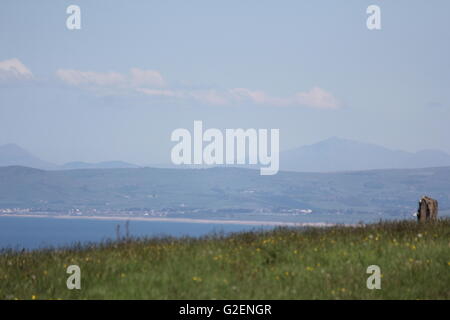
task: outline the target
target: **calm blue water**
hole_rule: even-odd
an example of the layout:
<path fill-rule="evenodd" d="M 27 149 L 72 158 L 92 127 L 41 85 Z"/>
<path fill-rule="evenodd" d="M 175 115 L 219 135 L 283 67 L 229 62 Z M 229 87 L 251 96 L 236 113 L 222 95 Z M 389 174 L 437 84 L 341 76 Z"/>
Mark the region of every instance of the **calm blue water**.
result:
<path fill-rule="evenodd" d="M 34 249 L 51 246 L 55 247 L 69 245 L 78 242 L 84 243 L 89 242 L 99 242 L 105 240 L 116 238 L 116 227 L 119 223 L 122 237 L 125 231 L 125 221 L 80 219 L 63 219 L 41 218 L 17 217 L 0 217 L 0 248 L 27 249 Z M 209 234 L 213 232 L 225 232 L 225 233 L 256 229 L 261 229 L 264 227 L 259 226 L 220 224 L 186 223 L 173 222 L 129 221 L 129 231 L 131 236 L 160 236 L 164 235 L 177 236 L 201 236 Z"/>

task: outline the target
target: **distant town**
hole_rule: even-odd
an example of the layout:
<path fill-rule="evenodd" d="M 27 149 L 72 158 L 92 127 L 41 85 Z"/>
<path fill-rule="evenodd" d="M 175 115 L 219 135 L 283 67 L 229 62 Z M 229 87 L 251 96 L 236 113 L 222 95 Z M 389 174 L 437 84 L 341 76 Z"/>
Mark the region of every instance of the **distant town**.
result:
<path fill-rule="evenodd" d="M 0 208 L 0 215 L 37 215 L 42 214 L 58 216 L 64 215 L 75 216 L 122 216 L 163 217 L 185 215 L 199 215 L 207 213 L 207 214 L 218 215 L 226 213 L 244 213 L 267 214 L 290 215 L 303 215 L 310 214 L 314 211 L 310 209 L 280 209 L 275 212 L 269 209 L 262 208 L 254 210 L 244 209 L 222 209 L 218 210 L 210 209 L 206 211 L 203 209 L 189 209 L 183 206 L 180 208 L 168 208 L 160 210 L 150 209 L 139 209 L 137 208 L 121 210 L 105 209 L 94 209 L 90 208 L 80 209 L 58 210 L 51 210 L 39 208 Z"/>

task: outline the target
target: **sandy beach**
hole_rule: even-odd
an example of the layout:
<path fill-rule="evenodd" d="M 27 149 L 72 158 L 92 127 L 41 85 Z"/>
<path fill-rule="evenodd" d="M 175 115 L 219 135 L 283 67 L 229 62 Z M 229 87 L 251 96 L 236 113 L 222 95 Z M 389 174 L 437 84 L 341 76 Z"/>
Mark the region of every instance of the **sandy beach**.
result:
<path fill-rule="evenodd" d="M 39 214 L 35 215 L 29 214 L 2 214 L 0 217 L 11 217 L 34 218 L 70 219 L 84 219 L 99 220 L 122 221 L 135 221 L 158 222 L 167 222 L 190 223 L 215 224 L 228 224 L 243 225 L 266 226 L 277 226 L 300 227 L 329 227 L 337 225 L 337 224 L 321 222 L 316 222 L 298 223 L 294 222 L 272 221 L 242 220 L 232 220 L 210 219 L 179 218 L 151 217 L 138 217 L 116 216 L 82 216 L 60 215 L 47 215 Z M 348 226 L 357 226 L 355 225 L 345 225 Z"/>

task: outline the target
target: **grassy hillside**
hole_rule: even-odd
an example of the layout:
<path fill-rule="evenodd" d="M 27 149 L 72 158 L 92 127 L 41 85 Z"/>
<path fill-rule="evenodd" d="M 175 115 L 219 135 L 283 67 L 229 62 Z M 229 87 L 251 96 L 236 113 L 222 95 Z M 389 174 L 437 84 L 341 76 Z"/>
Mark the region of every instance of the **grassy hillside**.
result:
<path fill-rule="evenodd" d="M 263 208 L 274 211 L 286 208 L 312 209 L 316 212 L 388 212 L 394 215 L 405 214 L 409 215 L 416 210 L 418 199 L 424 194 L 438 199 L 441 211 L 450 209 L 450 167 L 401 170 L 382 170 L 330 173 L 308 173 L 280 172 L 274 176 L 260 176 L 257 170 L 230 168 L 196 169 L 156 169 L 152 168 L 122 169 L 95 169 L 56 171 L 45 171 L 22 167 L 0 167 L 0 208 L 37 208 L 60 211 L 76 208 L 83 209 L 119 210 L 124 209 L 153 209 L 157 210 L 178 209 L 207 212 L 222 211 L 226 212 L 252 210 Z"/>
<path fill-rule="evenodd" d="M 302 230 L 282 228 L 267 232 L 247 232 L 224 237 L 219 235 L 198 239 L 137 239 L 94 246 L 27 252 L 4 252 L 0 254 L 0 299 L 221 299 L 450 299 L 449 281 L 450 261 L 450 219 L 419 226 L 416 222 L 400 222 L 380 223 L 357 228 L 341 227 Z M 67 290 L 66 285 L 66 267 L 73 264 L 81 267 L 81 290 Z M 366 289 L 367 267 L 374 264 L 380 266 L 382 274 L 381 290 Z"/>

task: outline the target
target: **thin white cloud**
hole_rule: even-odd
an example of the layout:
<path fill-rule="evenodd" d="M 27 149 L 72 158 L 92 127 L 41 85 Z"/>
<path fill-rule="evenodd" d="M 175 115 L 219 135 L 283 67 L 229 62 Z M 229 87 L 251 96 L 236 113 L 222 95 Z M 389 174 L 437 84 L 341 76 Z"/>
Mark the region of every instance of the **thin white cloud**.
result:
<path fill-rule="evenodd" d="M 330 93 L 319 87 L 313 87 L 310 91 L 306 92 L 300 92 L 296 94 L 293 100 L 294 104 L 309 106 L 322 109 L 336 109 L 340 107 L 340 103 L 337 98 L 336 98 Z"/>
<path fill-rule="evenodd" d="M 145 70 L 133 68 L 126 74 L 114 72 L 99 72 L 83 71 L 68 69 L 59 69 L 56 73 L 57 77 L 64 82 L 69 85 L 87 88 L 105 94 L 123 94 L 137 92 L 148 96 L 155 97 L 183 100 L 193 100 L 204 104 L 217 105 L 233 105 L 246 103 L 265 106 L 294 107 L 309 107 L 323 109 L 336 109 L 340 107 L 339 101 L 329 92 L 319 87 L 314 87 L 308 91 L 302 92 L 298 92 L 291 96 L 285 97 L 275 97 L 263 91 L 244 88 L 235 88 L 227 90 L 205 89 L 207 90 L 189 89 L 173 89 L 169 87 L 165 80 L 159 72 L 154 70 Z"/>
<path fill-rule="evenodd" d="M 318 87 L 315 87 L 310 90 L 305 92 L 298 92 L 290 97 L 273 97 L 262 91 L 255 91 L 244 88 L 237 88 L 229 90 L 232 98 L 238 101 L 249 101 L 256 104 L 276 106 L 304 106 L 322 109 L 336 109 L 340 107 L 340 101 L 330 93 L 323 89 Z"/>
<path fill-rule="evenodd" d="M 157 89 L 141 88 L 137 88 L 136 91 L 150 96 L 155 96 L 172 98 L 183 99 L 190 99 L 198 101 L 202 103 L 210 104 L 215 105 L 225 105 L 229 103 L 226 96 L 215 90 L 181 90 Z"/>
<path fill-rule="evenodd" d="M 238 102 L 249 102 L 261 105 L 283 106 L 287 106 L 289 103 L 288 99 L 282 98 L 273 97 L 269 95 L 263 91 L 257 90 L 252 90 L 245 88 L 236 88 L 228 90 L 233 100 L 235 100 Z"/>
<path fill-rule="evenodd" d="M 189 92 L 189 96 L 200 102 L 208 104 L 217 105 L 226 105 L 230 103 L 230 102 L 227 96 L 216 90 L 211 89 L 209 90 L 197 90 Z"/>
<path fill-rule="evenodd" d="M 0 61 L 0 80 L 6 81 L 9 80 L 28 80 L 33 79 L 33 74 L 20 60 L 16 58 L 12 58 L 4 61 Z"/>
<path fill-rule="evenodd" d="M 130 71 L 130 79 L 133 86 L 138 87 L 162 87 L 166 86 L 166 82 L 160 73 L 156 71 L 152 70 L 143 70 L 136 68 L 132 68 Z"/>
<path fill-rule="evenodd" d="M 169 90 L 163 89 L 164 90 L 158 89 L 138 88 L 137 87 L 136 91 L 151 96 L 173 97 L 181 98 L 185 95 L 181 92 L 178 92 L 173 90 Z"/>
<path fill-rule="evenodd" d="M 242 101 L 244 102 L 249 101 L 258 104 L 265 104 L 269 103 L 270 97 L 268 97 L 266 93 L 262 91 L 256 91 L 245 88 L 233 88 L 235 89 L 230 89 L 229 92 L 232 98 L 238 101 Z"/>
<path fill-rule="evenodd" d="M 105 88 L 114 89 L 135 89 L 139 87 L 165 87 L 165 81 L 159 72 L 152 70 L 143 70 L 136 68 L 132 68 L 128 74 L 124 74 L 116 72 L 102 72 L 82 71 L 70 69 L 58 69 L 56 72 L 56 76 L 61 80 L 67 84 L 75 86 L 86 86 L 95 89 Z"/>
<path fill-rule="evenodd" d="M 67 69 L 60 69 L 55 73 L 61 80 L 68 84 L 76 86 L 90 85 L 103 86 L 111 86 L 120 85 L 125 82 L 125 77 L 119 73 L 113 72 L 99 73 L 101 72 L 87 72 L 75 70 Z"/>

